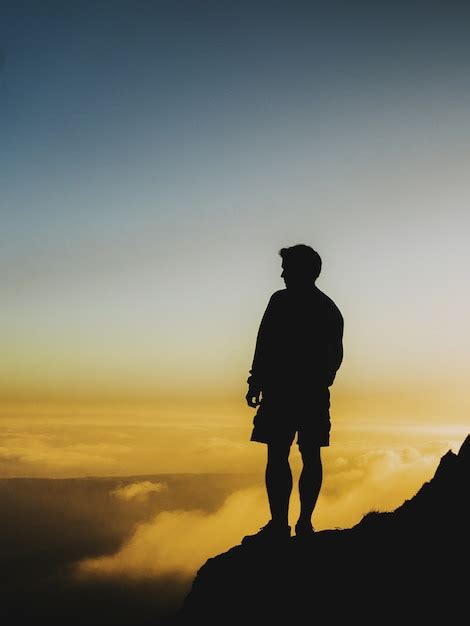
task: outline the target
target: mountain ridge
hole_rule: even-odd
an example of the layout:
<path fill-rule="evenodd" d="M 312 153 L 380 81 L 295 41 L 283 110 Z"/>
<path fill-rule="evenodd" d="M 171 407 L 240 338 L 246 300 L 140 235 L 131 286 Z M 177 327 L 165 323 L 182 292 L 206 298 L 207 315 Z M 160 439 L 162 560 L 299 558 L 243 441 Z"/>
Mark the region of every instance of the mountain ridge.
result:
<path fill-rule="evenodd" d="M 236 545 L 226 552 L 210 559 L 200 568 L 180 611 L 172 621 L 177 624 L 212 623 L 253 623 L 322 616 L 334 621 L 348 618 L 369 622 L 386 619 L 408 620 L 412 616 L 418 620 L 442 618 L 448 620 L 450 614 L 460 614 L 464 610 L 466 575 L 461 573 L 462 564 L 468 565 L 469 550 L 470 436 L 468 434 L 457 454 L 449 450 L 441 459 L 432 479 L 424 483 L 414 496 L 391 512 L 372 512 L 364 516 L 360 522 L 350 529 L 319 531 L 309 542 L 292 538 L 283 544 L 259 546 Z"/>

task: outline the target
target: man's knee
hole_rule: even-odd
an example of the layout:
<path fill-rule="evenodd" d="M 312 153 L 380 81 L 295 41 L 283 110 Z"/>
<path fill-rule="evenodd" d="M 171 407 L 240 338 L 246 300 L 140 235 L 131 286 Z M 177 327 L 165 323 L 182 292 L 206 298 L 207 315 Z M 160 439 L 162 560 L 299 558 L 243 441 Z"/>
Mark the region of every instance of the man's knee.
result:
<path fill-rule="evenodd" d="M 304 466 L 316 466 L 321 465 L 321 447 L 313 444 L 302 444 L 299 448 L 302 458 Z"/>
<path fill-rule="evenodd" d="M 268 443 L 268 463 L 274 464 L 287 462 L 289 457 L 291 447 L 291 443 L 281 442 L 274 443 Z"/>

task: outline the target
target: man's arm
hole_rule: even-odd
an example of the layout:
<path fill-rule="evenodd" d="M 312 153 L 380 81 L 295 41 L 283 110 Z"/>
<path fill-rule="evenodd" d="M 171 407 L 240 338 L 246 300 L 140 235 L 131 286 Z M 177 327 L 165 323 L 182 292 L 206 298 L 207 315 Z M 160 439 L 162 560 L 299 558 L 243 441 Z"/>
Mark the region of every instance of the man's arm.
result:
<path fill-rule="evenodd" d="M 328 344 L 328 387 L 333 384 L 336 374 L 341 365 L 343 358 L 343 343 L 344 321 L 342 316 L 338 309 L 335 317 L 329 343 Z"/>
<path fill-rule="evenodd" d="M 260 400 L 263 387 L 267 357 L 267 351 L 269 346 L 272 324 L 274 304 L 273 305 L 274 294 L 270 299 L 262 318 L 257 335 L 255 350 L 250 375 L 247 380 L 249 387 L 246 397 L 247 402 L 250 407 L 256 407 L 260 404 Z"/>

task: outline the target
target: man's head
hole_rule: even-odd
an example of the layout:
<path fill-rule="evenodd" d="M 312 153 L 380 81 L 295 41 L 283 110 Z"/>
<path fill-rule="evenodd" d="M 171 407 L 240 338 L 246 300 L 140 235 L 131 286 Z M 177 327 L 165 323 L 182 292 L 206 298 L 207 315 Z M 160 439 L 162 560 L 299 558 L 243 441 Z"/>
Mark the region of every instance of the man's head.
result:
<path fill-rule="evenodd" d="M 287 287 L 299 287 L 310 286 L 318 277 L 321 271 L 322 263 L 321 258 L 318 253 L 309 246 L 302 244 L 298 244 L 293 246 L 281 249 L 279 253 L 282 259 L 282 265 L 283 271 L 281 275 L 284 280 Z"/>

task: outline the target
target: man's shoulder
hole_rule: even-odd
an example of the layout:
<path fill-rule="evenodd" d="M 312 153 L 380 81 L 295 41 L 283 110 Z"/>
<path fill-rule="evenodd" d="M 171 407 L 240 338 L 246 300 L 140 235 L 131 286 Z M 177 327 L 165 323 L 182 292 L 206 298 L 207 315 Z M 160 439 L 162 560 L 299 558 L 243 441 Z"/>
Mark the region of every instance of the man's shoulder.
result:
<path fill-rule="evenodd" d="M 333 300 L 333 299 L 322 291 L 320 289 L 316 288 L 317 297 L 321 300 L 323 304 L 332 314 L 337 316 L 342 319 L 342 315 L 340 310 L 337 304 Z"/>
<path fill-rule="evenodd" d="M 287 289 L 280 289 L 282 290 L 275 291 L 270 297 L 269 302 L 269 306 L 275 306 L 281 304 L 286 301 L 287 291 Z"/>

